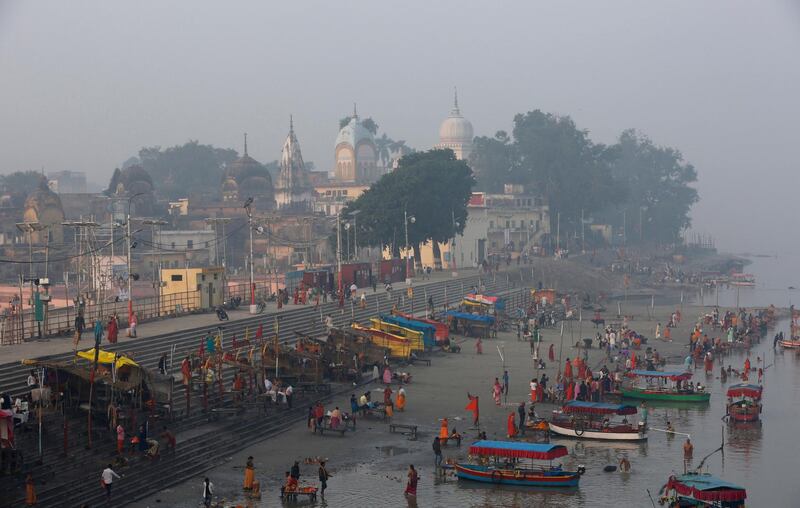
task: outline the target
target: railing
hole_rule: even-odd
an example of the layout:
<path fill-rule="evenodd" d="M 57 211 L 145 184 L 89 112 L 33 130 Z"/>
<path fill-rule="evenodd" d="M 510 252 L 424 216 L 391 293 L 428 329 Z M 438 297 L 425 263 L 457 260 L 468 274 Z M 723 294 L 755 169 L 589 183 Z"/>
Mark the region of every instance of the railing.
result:
<path fill-rule="evenodd" d="M 0 322 L 0 345 L 18 344 L 39 337 L 56 336 L 74 333 L 74 321 L 79 309 L 73 304 L 67 307 L 47 308 L 42 323 L 35 321 L 35 315 L 32 309 L 8 314 Z M 192 291 L 133 299 L 133 310 L 136 314 L 138 323 L 166 317 L 201 311 L 201 291 Z M 105 328 L 110 316 L 116 314 L 121 334 L 128 326 L 128 301 L 86 303 L 83 307 L 83 314 L 86 325 L 85 333 L 91 333 L 95 319 L 100 319 Z"/>

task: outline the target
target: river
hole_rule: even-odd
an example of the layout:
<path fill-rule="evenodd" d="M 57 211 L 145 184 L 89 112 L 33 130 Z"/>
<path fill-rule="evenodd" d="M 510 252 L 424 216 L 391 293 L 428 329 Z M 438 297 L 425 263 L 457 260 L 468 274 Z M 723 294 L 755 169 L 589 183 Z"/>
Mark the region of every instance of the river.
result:
<path fill-rule="evenodd" d="M 562 461 L 568 467 L 584 464 L 587 469 L 579 488 L 567 491 L 535 490 L 488 486 L 449 478 L 440 484 L 431 475 L 429 446 L 423 452 L 401 448 L 376 448 L 374 461 L 340 473 L 331 481 L 341 485 L 353 485 L 352 489 L 337 490 L 334 506 L 398 506 L 408 462 L 416 462 L 429 472 L 422 475 L 418 491 L 418 506 L 522 507 L 527 506 L 567 507 L 652 506 L 647 489 L 657 503 L 658 491 L 670 474 L 683 471 L 682 448 L 685 438 L 652 431 L 647 444 L 635 445 L 552 439 L 568 447 L 571 454 Z M 713 474 L 746 487 L 748 492 L 748 507 L 787 507 L 800 505 L 800 484 L 797 480 L 798 447 L 795 433 L 800 417 L 800 354 L 772 350 L 771 334 L 749 352 L 754 366 L 758 357 L 765 359 L 764 406 L 761 424 L 731 427 L 721 420 L 725 410 L 727 383 L 720 383 L 716 362 L 714 378 L 705 379 L 713 396 L 707 405 L 666 406 L 651 402 L 650 426 L 663 428 L 670 419 L 678 432 L 690 434 L 694 445 L 694 465 L 724 442 L 723 452 L 714 453 L 706 460 L 704 469 Z M 792 299 L 800 300 L 800 293 L 786 288 L 793 285 L 800 288 L 800 275 L 794 276 L 800 258 L 782 257 L 758 258 L 746 269 L 757 277 L 756 288 L 739 288 L 738 295 L 740 306 L 769 305 L 788 306 Z M 634 469 L 628 474 L 602 472 L 605 465 L 616 464 L 620 455 L 627 455 Z M 719 305 L 736 305 L 737 289 L 720 289 Z M 738 352 L 723 359 L 741 370 L 746 353 Z M 718 297 L 713 293 L 703 295 L 705 305 L 713 305 Z M 788 321 L 782 321 L 774 332 L 781 329 L 788 333 Z M 704 377 L 699 370 L 694 379 L 701 381 Z"/>

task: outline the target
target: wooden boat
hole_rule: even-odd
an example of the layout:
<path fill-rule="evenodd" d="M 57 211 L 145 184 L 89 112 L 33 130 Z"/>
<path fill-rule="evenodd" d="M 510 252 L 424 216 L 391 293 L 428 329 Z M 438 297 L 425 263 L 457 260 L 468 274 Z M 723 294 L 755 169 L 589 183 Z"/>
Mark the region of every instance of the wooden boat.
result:
<path fill-rule="evenodd" d="M 727 409 L 727 414 L 732 422 L 750 422 L 759 420 L 762 408 L 761 401 L 763 386 L 742 383 L 729 386 L 727 393 L 728 400 Z"/>
<path fill-rule="evenodd" d="M 424 333 L 419 331 L 408 328 L 392 323 L 383 320 L 379 318 L 370 318 L 370 325 L 372 329 L 383 331 L 393 335 L 403 337 L 409 340 L 409 344 L 412 352 L 424 352 L 425 350 Z"/>
<path fill-rule="evenodd" d="M 355 330 L 369 334 L 372 343 L 381 347 L 389 350 L 391 359 L 409 360 L 412 351 L 409 339 L 387 332 L 367 327 L 362 326 L 357 323 L 354 323 L 350 326 Z"/>
<path fill-rule="evenodd" d="M 416 317 L 411 314 L 403 313 L 399 311 L 392 311 L 393 314 L 404 318 L 429 324 L 435 327 L 435 337 L 437 343 L 443 343 L 449 339 L 449 329 L 446 324 L 432 319 Z"/>
<path fill-rule="evenodd" d="M 786 349 L 800 349 L 800 339 L 795 338 L 788 340 L 778 340 L 778 344 L 782 347 Z"/>
<path fill-rule="evenodd" d="M 660 502 L 672 508 L 705 507 L 711 506 L 721 508 L 744 508 L 747 495 L 745 488 L 718 478 L 710 474 L 694 473 L 689 473 L 678 476 L 671 476 L 666 485 L 662 486 Z"/>
<path fill-rule="evenodd" d="M 630 424 L 624 416 L 636 414 L 638 410 L 633 406 L 595 402 L 570 401 L 564 405 L 560 411 L 554 411 L 552 419 L 549 423 L 549 430 L 553 433 L 558 435 L 586 439 L 633 441 L 642 441 L 648 438 L 645 426 Z M 623 416 L 623 421 L 610 421 L 608 417 L 614 415 Z"/>
<path fill-rule="evenodd" d="M 577 487 L 582 471 L 565 471 L 559 466 L 552 466 L 552 460 L 569 454 L 564 445 L 482 440 L 471 444 L 469 451 L 470 456 L 479 460 L 479 464 L 457 463 L 454 468 L 459 479 L 488 483 L 534 487 Z M 550 465 L 537 467 L 533 465 L 533 460 L 549 461 Z M 523 460 L 532 461 L 528 464 L 522 464 Z"/>
<path fill-rule="evenodd" d="M 492 333 L 496 321 L 493 316 L 476 314 L 454 311 L 446 311 L 445 316 L 451 332 L 456 333 L 460 332 L 467 336 L 472 336 L 478 338 L 488 339 Z"/>
<path fill-rule="evenodd" d="M 645 380 L 645 386 L 630 386 L 621 388 L 622 397 L 646 400 L 652 400 L 686 402 L 709 402 L 711 393 L 696 389 L 690 390 L 679 388 L 678 383 L 687 382 L 693 375 L 689 372 L 681 372 L 675 371 L 671 372 L 635 370 L 625 374 L 629 377 Z"/>

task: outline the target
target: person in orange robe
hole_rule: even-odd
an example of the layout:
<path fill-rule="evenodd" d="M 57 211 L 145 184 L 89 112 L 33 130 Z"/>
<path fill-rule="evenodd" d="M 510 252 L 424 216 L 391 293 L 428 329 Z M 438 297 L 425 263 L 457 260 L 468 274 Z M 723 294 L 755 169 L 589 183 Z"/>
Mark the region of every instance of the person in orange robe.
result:
<path fill-rule="evenodd" d="M 25 502 L 27 506 L 33 506 L 37 504 L 38 500 L 36 495 L 34 482 L 31 474 L 28 474 L 26 478 L 25 485 Z"/>
<path fill-rule="evenodd" d="M 510 412 L 507 419 L 507 424 L 508 438 L 514 438 L 517 434 L 517 429 L 515 419 L 515 412 Z"/>
<path fill-rule="evenodd" d="M 253 457 L 249 455 L 246 465 L 245 470 L 245 474 L 243 488 L 246 490 L 250 490 L 253 488 L 254 476 L 254 468 Z"/>
<path fill-rule="evenodd" d="M 746 358 L 744 365 L 744 370 L 748 372 L 751 370 L 751 364 L 749 358 Z"/>
<path fill-rule="evenodd" d="M 449 437 L 448 422 L 447 418 L 443 418 L 441 421 L 440 426 L 440 431 L 439 435 L 440 439 L 444 440 L 446 441 Z"/>
<path fill-rule="evenodd" d="M 565 364 L 564 373 L 564 377 L 570 379 L 568 378 L 572 378 L 572 365 L 569 358 L 567 358 Z"/>
<path fill-rule="evenodd" d="M 553 362 L 555 360 L 554 349 L 554 344 L 551 344 L 549 347 L 548 355 L 549 361 Z"/>

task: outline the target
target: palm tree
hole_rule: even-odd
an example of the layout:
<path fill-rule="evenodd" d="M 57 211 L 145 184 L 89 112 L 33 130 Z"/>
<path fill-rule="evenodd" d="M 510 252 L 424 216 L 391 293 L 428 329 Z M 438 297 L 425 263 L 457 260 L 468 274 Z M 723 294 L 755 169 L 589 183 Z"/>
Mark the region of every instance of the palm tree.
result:
<path fill-rule="evenodd" d="M 385 134 L 384 132 L 381 137 L 375 139 L 375 143 L 377 150 L 377 154 L 384 168 L 386 168 L 388 163 L 391 159 L 390 146 L 395 142 Z"/>

